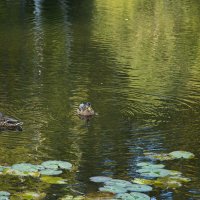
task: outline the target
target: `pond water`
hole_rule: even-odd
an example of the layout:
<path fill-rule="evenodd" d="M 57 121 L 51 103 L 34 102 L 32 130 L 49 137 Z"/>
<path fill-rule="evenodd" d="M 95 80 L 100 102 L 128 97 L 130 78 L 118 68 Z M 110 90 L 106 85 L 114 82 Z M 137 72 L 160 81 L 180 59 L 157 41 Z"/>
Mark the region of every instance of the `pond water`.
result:
<path fill-rule="evenodd" d="M 126 180 L 131 180 L 138 176 L 136 163 L 146 160 L 144 153 L 167 153 L 178 150 L 188 151 L 195 154 L 195 158 L 190 160 L 178 160 L 162 162 L 170 169 L 181 171 L 185 177 L 190 178 L 190 182 L 177 189 L 155 188 L 149 195 L 154 199 L 172 200 L 187 199 L 192 200 L 200 199 L 200 175 L 199 171 L 200 159 L 200 30 L 200 5 L 198 1 L 183 1 L 115 0 L 104 1 L 100 0 L 72 1 L 67 0 L 49 1 L 45 0 L 21 1 L 6 0 L 0 2 L 0 111 L 24 122 L 22 132 L 8 131 L 0 131 L 0 165 L 11 165 L 24 162 L 36 164 L 49 160 L 61 160 L 73 163 L 74 169 L 63 176 L 69 180 L 70 186 L 49 185 L 41 184 L 35 179 L 22 180 L 16 177 L 2 176 L 0 182 L 0 189 L 13 193 L 26 190 L 45 192 L 47 195 L 46 199 L 56 199 L 67 194 L 74 194 L 76 190 L 84 194 L 98 192 L 98 185 L 88 179 L 93 176 L 106 176 Z M 87 123 L 76 116 L 75 111 L 79 104 L 87 101 L 92 102 L 93 107 L 98 114 Z"/>

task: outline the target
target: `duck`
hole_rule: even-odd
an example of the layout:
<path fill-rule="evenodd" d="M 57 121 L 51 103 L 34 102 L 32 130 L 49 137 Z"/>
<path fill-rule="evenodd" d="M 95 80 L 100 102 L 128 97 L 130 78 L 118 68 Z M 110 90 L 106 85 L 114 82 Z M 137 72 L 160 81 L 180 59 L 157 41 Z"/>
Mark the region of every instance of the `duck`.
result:
<path fill-rule="evenodd" d="M 87 116 L 85 117 L 89 116 L 87 117 L 95 115 L 95 113 L 92 107 L 90 102 L 85 102 L 87 103 L 81 103 L 78 108 L 77 110 L 77 114 L 80 116 Z"/>
<path fill-rule="evenodd" d="M 1 112 L 0 113 L 0 130 L 6 130 L 4 129 L 13 130 L 17 130 L 21 131 L 22 129 L 23 122 L 21 122 L 16 119 L 6 116 Z"/>

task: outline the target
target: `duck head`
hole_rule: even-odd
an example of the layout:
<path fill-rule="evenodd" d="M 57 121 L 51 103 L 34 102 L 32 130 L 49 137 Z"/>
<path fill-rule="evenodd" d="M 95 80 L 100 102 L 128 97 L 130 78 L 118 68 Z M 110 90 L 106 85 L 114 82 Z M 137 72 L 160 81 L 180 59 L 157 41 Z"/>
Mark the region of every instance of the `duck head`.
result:
<path fill-rule="evenodd" d="M 92 107 L 90 102 L 85 102 L 87 103 L 82 103 L 80 104 L 78 110 L 77 108 L 77 113 L 78 115 L 87 116 L 93 116 L 95 113 Z"/>

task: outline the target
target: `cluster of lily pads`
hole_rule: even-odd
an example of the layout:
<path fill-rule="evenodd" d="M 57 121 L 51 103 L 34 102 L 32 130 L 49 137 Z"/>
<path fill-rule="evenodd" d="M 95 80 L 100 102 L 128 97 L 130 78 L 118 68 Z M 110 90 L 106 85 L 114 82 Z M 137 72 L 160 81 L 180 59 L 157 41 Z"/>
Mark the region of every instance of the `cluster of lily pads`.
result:
<path fill-rule="evenodd" d="M 168 153 L 145 153 L 145 156 L 151 159 L 156 160 L 163 161 L 167 160 L 182 159 L 191 159 L 195 157 L 195 155 L 193 153 L 185 151 L 173 151 L 173 152 L 166 154 Z"/>
<path fill-rule="evenodd" d="M 72 168 L 72 164 L 68 162 L 64 161 L 50 160 L 51 161 L 46 161 L 38 165 L 31 164 L 29 163 L 25 163 L 15 164 L 11 166 L 0 166 L 0 174 L 3 175 L 10 175 L 21 176 L 21 177 L 25 176 L 40 177 L 40 180 L 46 183 L 51 184 L 66 184 L 67 180 L 60 177 L 55 177 L 55 175 L 59 175 L 64 172 L 62 171 L 65 170 L 69 170 Z M 24 197 L 21 199 L 40 199 L 45 197 L 45 193 L 37 193 L 28 191 L 26 192 L 17 194 L 13 194 L 17 197 Z M 0 200 L 8 200 L 10 195 L 10 193 L 5 191 L 1 191 L 0 194 Z"/>
<path fill-rule="evenodd" d="M 182 183 L 185 183 L 190 181 L 190 179 L 182 176 L 182 173 L 178 171 L 165 169 L 165 165 L 161 164 L 156 164 L 149 162 L 142 162 L 140 163 L 136 163 L 139 168 L 139 169 L 135 171 L 138 172 L 143 178 L 136 178 L 132 181 L 135 183 L 142 184 L 147 184 L 151 185 L 165 189 L 166 188 L 177 188 L 182 186 Z M 194 154 L 190 152 L 184 151 L 175 151 L 168 154 L 164 154 L 146 153 L 146 156 L 151 159 L 158 161 L 170 160 L 179 159 L 189 159 L 194 158 Z"/>
<path fill-rule="evenodd" d="M 142 184 L 135 184 L 125 180 L 117 179 L 113 179 L 108 177 L 100 176 L 94 176 L 96 177 L 91 177 L 90 180 L 97 183 L 101 183 L 105 184 L 101 188 L 100 186 L 99 191 L 104 192 L 109 192 L 115 194 L 115 199 L 130 200 L 136 200 L 134 199 L 143 200 L 150 200 L 150 197 L 142 192 L 148 192 L 152 191 L 152 187 L 148 185 Z"/>
<path fill-rule="evenodd" d="M 140 176 L 145 178 L 136 178 L 130 182 L 125 180 L 113 179 L 109 177 L 99 176 L 91 177 L 90 180 L 97 183 L 103 183 L 103 187 L 99 187 L 99 191 L 103 192 L 107 192 L 115 194 L 115 199 L 130 200 L 147 200 L 151 198 L 146 194 L 143 193 L 152 191 L 152 186 L 160 187 L 164 189 L 169 188 L 176 188 L 182 186 L 182 183 L 190 182 L 190 179 L 183 177 L 181 172 L 173 170 L 165 169 L 165 164 L 158 164 L 154 162 L 154 161 L 158 161 L 180 159 L 189 159 L 194 158 L 194 154 L 189 152 L 183 151 L 175 151 L 168 154 L 164 154 L 146 153 L 147 158 L 153 160 L 153 162 L 141 162 L 136 164 L 139 169 L 135 170 Z"/>
<path fill-rule="evenodd" d="M 51 161 L 46 161 L 40 164 L 41 165 L 36 165 L 28 163 L 25 163 L 15 164 L 11 166 L 0 166 L 0 174 L 5 175 L 10 175 L 27 176 L 31 176 L 38 177 L 41 175 L 58 175 L 62 173 L 63 171 L 61 170 L 69 170 L 72 168 L 72 164 L 68 162 L 64 161 L 59 161 L 53 160 Z"/>

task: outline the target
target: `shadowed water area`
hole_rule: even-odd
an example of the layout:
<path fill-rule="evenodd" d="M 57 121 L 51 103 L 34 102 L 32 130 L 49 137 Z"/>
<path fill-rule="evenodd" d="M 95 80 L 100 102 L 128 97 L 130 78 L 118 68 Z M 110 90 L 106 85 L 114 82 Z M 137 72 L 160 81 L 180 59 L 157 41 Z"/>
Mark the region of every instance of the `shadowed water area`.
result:
<path fill-rule="evenodd" d="M 48 160 L 64 160 L 73 164 L 74 169 L 63 176 L 69 180 L 70 188 L 65 185 L 45 185 L 34 179 L 20 181 L 18 177 L 2 176 L 0 182 L 0 189 L 13 193 L 28 190 L 38 191 L 47 193 L 46 199 L 57 199 L 67 194 L 74 194 L 76 190 L 84 194 L 98 192 L 98 185 L 88 180 L 93 176 L 106 176 L 130 181 L 138 176 L 136 163 L 146 160 L 144 153 L 167 153 L 178 150 L 193 152 L 196 158 L 189 160 L 177 160 L 163 162 L 168 168 L 182 172 L 184 176 L 190 178 L 190 182 L 177 189 L 163 189 L 154 187 L 153 191 L 148 194 L 152 199 L 175 200 L 185 199 L 190 200 L 200 199 L 200 175 L 199 171 L 200 159 L 200 34 L 200 6 L 199 1 L 139 0 L 110 0 L 106 1 L 98 0 L 75 1 L 61 0 L 56 1 L 38 0 L 29 1 L 25 0 L 15 1 L 0 1 L 0 111 L 23 122 L 23 131 L 0 131 L 0 165 L 11 165 L 24 162 L 35 164 Z M 76 116 L 75 111 L 79 104 L 88 100 L 98 114 L 87 123 Z"/>

